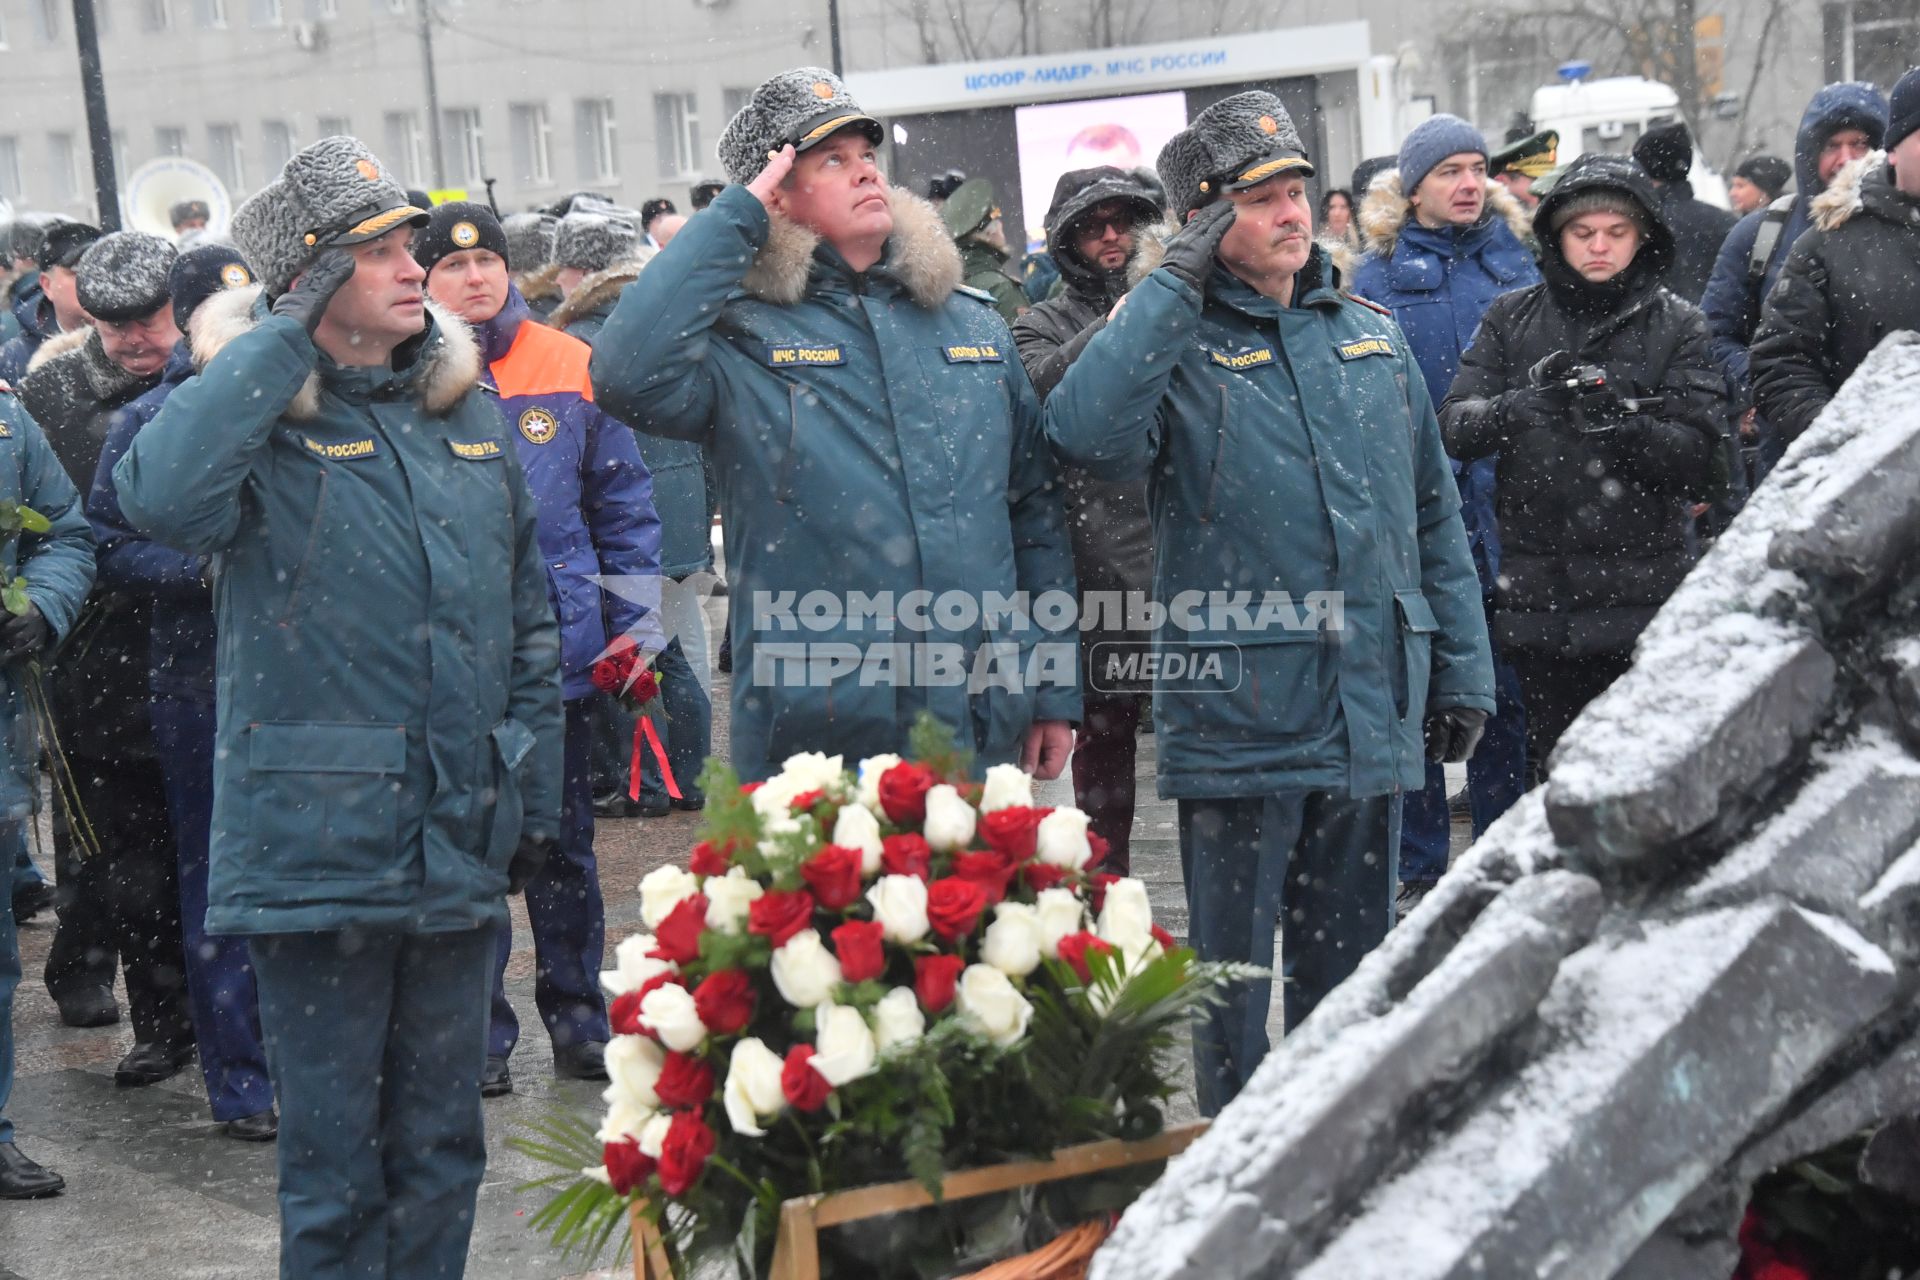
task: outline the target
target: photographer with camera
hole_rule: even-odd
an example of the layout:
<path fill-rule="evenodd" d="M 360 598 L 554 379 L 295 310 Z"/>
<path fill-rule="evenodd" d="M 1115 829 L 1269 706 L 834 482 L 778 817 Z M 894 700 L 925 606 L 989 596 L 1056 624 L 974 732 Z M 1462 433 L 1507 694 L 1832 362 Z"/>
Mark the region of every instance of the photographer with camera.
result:
<path fill-rule="evenodd" d="M 1543 252 L 1543 284 L 1501 296 L 1489 308 L 1439 415 L 1448 452 L 1463 461 L 1499 454 L 1496 488 L 1503 554 L 1492 623 L 1497 644 L 1517 670 L 1528 710 L 1528 757 L 1537 779 L 1545 777 L 1550 751 L 1580 710 L 1629 667 L 1638 635 L 1697 558 L 1688 536 L 1690 503 L 1712 499 L 1726 485 L 1725 384 L 1710 354 L 1703 314 L 1661 286 L 1674 254 L 1673 239 L 1644 170 L 1623 156 L 1591 155 L 1576 162 L 1537 209 L 1533 225 Z"/>

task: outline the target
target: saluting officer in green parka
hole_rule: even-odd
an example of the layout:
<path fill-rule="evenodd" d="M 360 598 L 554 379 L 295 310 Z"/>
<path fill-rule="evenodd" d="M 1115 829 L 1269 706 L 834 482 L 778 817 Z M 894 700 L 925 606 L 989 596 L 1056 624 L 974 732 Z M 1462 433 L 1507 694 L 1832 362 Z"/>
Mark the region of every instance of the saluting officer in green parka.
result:
<path fill-rule="evenodd" d="M 990 295 L 1003 318 L 1010 324 L 1029 306 L 1023 284 L 1010 269 L 1010 253 L 995 190 L 988 180 L 976 177 L 959 185 L 941 207 L 941 215 L 960 250 L 965 284 Z"/>
<path fill-rule="evenodd" d="M 1342 292 L 1328 255 L 1314 244 L 1305 180 L 1313 171 L 1285 107 L 1273 95 L 1249 91 L 1208 107 L 1158 157 L 1174 213 L 1186 223 L 1046 401 L 1047 430 L 1062 455 L 1102 480 L 1147 478 L 1155 548 L 1154 598 L 1169 608 L 1155 702 L 1161 795 L 1176 799 L 1192 940 L 1203 959 L 1272 964 L 1275 912 L 1283 908 L 1286 1025 L 1293 1027 L 1385 936 L 1393 915 L 1401 791 L 1423 785 L 1423 759 L 1465 760 L 1495 702 L 1489 641 L 1455 485 L 1423 378 L 1391 316 Z M 1197 1091 L 1203 1112 L 1214 1114 L 1242 1088 L 1266 1052 L 1267 983 L 1242 988 L 1196 1032 Z"/>
<path fill-rule="evenodd" d="M 124 514 L 156 542 L 213 556 L 219 650 L 218 739 L 207 931 L 248 936 L 269 1063 L 282 1110 L 279 1156 L 283 1278 L 462 1275 L 485 1153 L 480 1097 L 495 929 L 558 835 L 562 747 L 558 637 L 535 533 L 535 510 L 498 409 L 477 388 L 481 357 L 466 326 L 428 305 L 408 238 L 427 219 L 372 154 L 352 138 L 330 137 L 306 149 L 234 215 L 232 233 L 264 288 L 232 291 L 202 308 L 191 333 L 200 373 L 179 388 L 114 469 Z"/>

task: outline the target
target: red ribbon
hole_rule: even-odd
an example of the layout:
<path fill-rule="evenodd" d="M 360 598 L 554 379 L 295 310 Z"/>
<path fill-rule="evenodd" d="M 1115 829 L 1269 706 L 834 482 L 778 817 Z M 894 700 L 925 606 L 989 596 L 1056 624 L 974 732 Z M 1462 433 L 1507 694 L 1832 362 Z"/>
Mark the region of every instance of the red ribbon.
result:
<path fill-rule="evenodd" d="M 636 722 L 630 765 L 630 799 L 637 802 L 640 797 L 643 759 L 641 751 L 643 738 L 660 769 L 666 790 L 671 799 L 679 800 L 684 798 L 671 770 L 663 745 L 652 723 L 651 716 L 638 716 Z"/>

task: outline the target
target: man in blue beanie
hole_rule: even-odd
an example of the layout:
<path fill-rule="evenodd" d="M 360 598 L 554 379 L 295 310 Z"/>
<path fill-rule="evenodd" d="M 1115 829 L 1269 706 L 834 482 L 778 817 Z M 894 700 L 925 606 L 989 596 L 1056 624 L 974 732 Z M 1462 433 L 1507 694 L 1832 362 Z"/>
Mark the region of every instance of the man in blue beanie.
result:
<path fill-rule="evenodd" d="M 1505 186 L 1488 177 L 1488 146 L 1479 131 L 1458 116 L 1437 115 L 1420 124 L 1402 143 L 1396 171 L 1377 176 L 1363 202 L 1358 220 L 1366 253 L 1353 279 L 1354 292 L 1393 311 L 1436 404 L 1443 402 L 1481 318 L 1497 295 L 1541 282 L 1527 239 L 1527 213 Z M 1497 708 L 1468 767 L 1468 800 L 1476 839 L 1526 789 L 1525 719 L 1516 675 L 1495 655 Z M 1401 835 L 1399 912 L 1404 916 L 1448 869 L 1450 818 L 1442 767 L 1429 762 L 1423 788 L 1405 797 Z M 1452 463 L 1485 607 L 1490 602 L 1499 569 L 1499 542 L 1494 513 L 1494 458 L 1467 465 Z"/>

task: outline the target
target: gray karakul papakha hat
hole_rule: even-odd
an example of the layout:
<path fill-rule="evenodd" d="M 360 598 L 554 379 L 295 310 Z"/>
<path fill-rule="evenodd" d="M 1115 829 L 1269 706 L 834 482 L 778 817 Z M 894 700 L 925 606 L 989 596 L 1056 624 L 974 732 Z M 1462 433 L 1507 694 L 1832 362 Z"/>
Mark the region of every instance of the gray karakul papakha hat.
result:
<path fill-rule="evenodd" d="M 876 146 L 885 140 L 881 122 L 863 112 L 838 76 L 823 68 L 805 67 L 782 72 L 761 83 L 723 131 L 718 146 L 719 158 L 733 182 L 747 184 L 765 168 L 770 154 L 789 144 L 804 153 L 843 128 L 857 125 Z"/>
<path fill-rule="evenodd" d="M 1299 133 L 1280 99 L 1267 92 L 1249 91 L 1230 96 L 1204 109 L 1189 126 L 1166 143 L 1156 163 L 1175 213 L 1181 218 L 1216 199 L 1223 191 L 1241 191 L 1284 173 L 1314 174 Z"/>
<path fill-rule="evenodd" d="M 425 226 L 430 214 L 412 204 L 405 189 L 369 149 L 355 138 L 333 135 L 298 151 L 276 179 L 242 204 L 233 216 L 229 234 L 262 281 L 268 297 L 278 297 L 322 249 L 355 245 L 379 238 L 404 223 Z"/>

